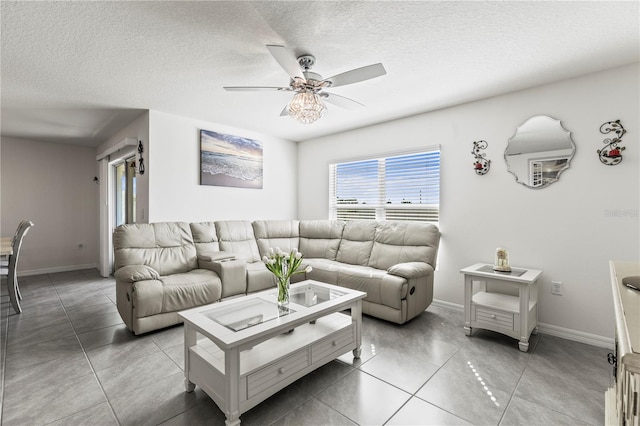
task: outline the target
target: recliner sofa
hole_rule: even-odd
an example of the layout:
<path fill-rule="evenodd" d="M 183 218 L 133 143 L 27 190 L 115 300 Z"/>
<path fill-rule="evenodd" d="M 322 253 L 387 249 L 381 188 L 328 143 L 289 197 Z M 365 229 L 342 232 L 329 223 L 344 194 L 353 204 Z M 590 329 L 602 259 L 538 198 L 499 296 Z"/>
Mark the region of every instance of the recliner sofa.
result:
<path fill-rule="evenodd" d="M 193 222 L 175 222 L 122 225 L 114 230 L 115 268 L 117 305 L 124 322 L 133 333 L 138 334 L 180 323 L 176 312 L 225 298 L 275 287 L 275 279 L 261 260 L 270 248 L 278 247 L 284 251 L 296 249 L 304 255 L 304 265 L 312 265 L 312 272 L 294 275 L 293 280 L 312 279 L 367 292 L 367 297 L 363 301 L 363 313 L 396 323 L 403 324 L 423 312 L 433 300 L 433 282 L 440 235 L 437 227 L 428 223 L 391 221 L 272 220 L 242 221 Z"/>
<path fill-rule="evenodd" d="M 147 332 L 179 323 L 178 312 L 185 309 L 214 302 L 220 299 L 222 294 L 222 285 L 220 277 L 215 271 L 201 268 L 189 224 L 182 222 L 158 223 L 122 225 L 114 230 L 113 239 L 115 252 L 116 304 L 121 317 L 129 329 L 136 334 Z"/>

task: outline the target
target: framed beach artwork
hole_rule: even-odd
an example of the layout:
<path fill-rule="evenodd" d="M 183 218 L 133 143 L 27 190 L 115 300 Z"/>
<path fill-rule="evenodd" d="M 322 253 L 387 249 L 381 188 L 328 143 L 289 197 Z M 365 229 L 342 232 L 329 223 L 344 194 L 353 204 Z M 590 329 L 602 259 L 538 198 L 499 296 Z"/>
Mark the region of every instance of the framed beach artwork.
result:
<path fill-rule="evenodd" d="M 200 130 L 200 154 L 201 158 L 200 185 L 206 185 L 263 189 L 263 152 L 262 143 L 252 139 L 205 130 Z"/>

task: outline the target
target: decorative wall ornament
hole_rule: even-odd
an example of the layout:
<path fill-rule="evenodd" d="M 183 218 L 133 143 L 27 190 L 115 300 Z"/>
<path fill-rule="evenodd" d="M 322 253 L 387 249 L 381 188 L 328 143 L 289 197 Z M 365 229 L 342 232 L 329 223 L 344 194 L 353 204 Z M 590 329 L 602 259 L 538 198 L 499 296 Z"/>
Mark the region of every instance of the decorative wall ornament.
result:
<path fill-rule="evenodd" d="M 480 153 L 480 151 L 485 149 L 488 147 L 488 143 L 483 140 L 478 141 L 473 142 L 474 147 L 471 153 L 475 156 L 474 169 L 477 175 L 484 175 L 488 172 L 490 168 L 491 160 L 486 159 L 486 153 Z"/>
<path fill-rule="evenodd" d="M 626 148 L 623 146 L 619 146 L 622 137 L 626 132 L 619 120 L 611 121 L 605 123 L 600 126 L 600 131 L 602 134 L 615 133 L 616 135 L 613 139 L 607 138 L 602 142 L 606 145 L 604 148 L 597 150 L 598 155 L 601 162 L 606 165 L 618 165 L 622 160 L 622 156 L 621 152 Z"/>
<path fill-rule="evenodd" d="M 144 151 L 143 145 L 141 140 L 140 139 L 138 146 L 137 151 L 138 149 L 138 173 L 142 176 L 145 172 L 144 160 L 142 156 L 142 155 Z"/>

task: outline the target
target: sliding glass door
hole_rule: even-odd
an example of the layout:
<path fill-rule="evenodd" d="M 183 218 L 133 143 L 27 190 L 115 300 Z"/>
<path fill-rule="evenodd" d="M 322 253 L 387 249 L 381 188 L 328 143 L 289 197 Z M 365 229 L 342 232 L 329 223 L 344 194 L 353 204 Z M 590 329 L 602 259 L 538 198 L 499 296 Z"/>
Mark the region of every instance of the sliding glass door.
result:
<path fill-rule="evenodd" d="M 115 204 L 115 227 L 123 224 L 134 223 L 136 220 L 135 216 L 136 208 L 136 180 L 135 171 L 136 169 L 135 156 L 126 159 L 119 163 L 114 165 L 115 171 Z"/>

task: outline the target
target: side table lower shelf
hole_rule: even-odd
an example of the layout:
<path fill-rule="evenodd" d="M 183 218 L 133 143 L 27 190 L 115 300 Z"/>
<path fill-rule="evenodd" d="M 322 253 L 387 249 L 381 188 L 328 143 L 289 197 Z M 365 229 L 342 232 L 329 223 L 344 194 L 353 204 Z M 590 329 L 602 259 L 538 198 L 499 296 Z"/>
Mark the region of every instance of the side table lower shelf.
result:
<path fill-rule="evenodd" d="M 480 328 L 495 331 L 519 339 L 521 338 L 520 329 L 521 325 L 520 306 L 520 301 L 518 297 L 499 293 L 478 292 L 473 296 L 471 306 L 471 326 L 469 330 L 466 330 L 468 336 L 471 334 L 471 328 Z M 537 330 L 536 321 L 536 301 L 529 301 L 526 330 L 526 335 L 536 334 Z M 526 351 L 528 344 L 527 342 L 519 342 L 520 350 Z"/>

